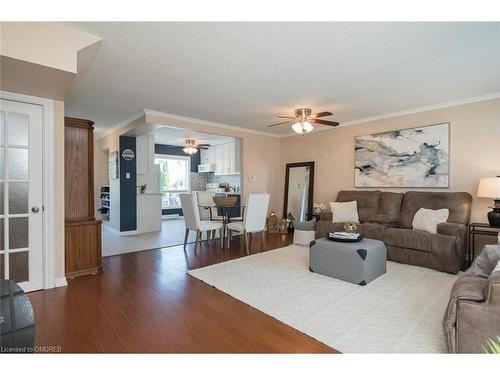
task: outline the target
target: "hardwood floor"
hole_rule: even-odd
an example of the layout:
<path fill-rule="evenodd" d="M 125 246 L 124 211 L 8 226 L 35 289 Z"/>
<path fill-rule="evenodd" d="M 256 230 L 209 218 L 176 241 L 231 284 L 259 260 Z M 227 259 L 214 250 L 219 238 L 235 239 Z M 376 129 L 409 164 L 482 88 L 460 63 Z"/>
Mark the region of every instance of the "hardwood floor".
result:
<path fill-rule="evenodd" d="M 67 287 L 29 293 L 35 312 L 36 322 L 36 346 L 60 346 L 63 352 L 86 352 L 105 353 L 128 352 L 185 353 L 336 353 L 333 349 L 247 305 L 186 274 L 186 270 L 226 261 L 244 256 L 242 243 L 234 239 L 229 250 L 221 251 L 218 244 L 208 245 L 204 242 L 199 253 L 194 255 L 194 246 L 189 244 L 185 253 L 180 246 L 139 252 L 103 258 L 103 272 L 95 276 L 86 276 L 69 280 Z M 287 235 L 270 234 L 267 238 L 265 251 L 288 245 L 291 237 Z M 256 235 L 251 244 L 252 254 L 261 250 L 261 239 Z"/>

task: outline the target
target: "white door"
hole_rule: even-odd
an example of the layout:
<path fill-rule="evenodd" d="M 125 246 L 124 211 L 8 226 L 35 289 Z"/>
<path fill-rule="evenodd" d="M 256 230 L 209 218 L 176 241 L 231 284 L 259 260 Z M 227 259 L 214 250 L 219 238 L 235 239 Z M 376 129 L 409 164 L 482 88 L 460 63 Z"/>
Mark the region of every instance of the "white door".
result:
<path fill-rule="evenodd" d="M 16 282 L 26 291 L 42 289 L 43 274 L 42 270 L 43 262 L 42 252 L 43 230 L 42 200 L 43 194 L 43 155 L 42 106 L 29 104 L 2 99 L 0 107 L 0 278 L 10 279 Z"/>

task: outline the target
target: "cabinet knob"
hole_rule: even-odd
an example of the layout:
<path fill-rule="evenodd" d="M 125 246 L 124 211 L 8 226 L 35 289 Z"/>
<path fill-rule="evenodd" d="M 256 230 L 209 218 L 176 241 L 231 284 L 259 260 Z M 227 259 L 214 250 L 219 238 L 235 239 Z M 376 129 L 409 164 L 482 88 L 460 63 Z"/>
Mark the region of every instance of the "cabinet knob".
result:
<path fill-rule="evenodd" d="M 40 207 L 34 206 L 31 208 L 31 211 L 34 213 L 38 213 L 40 209 L 38 208 Z"/>

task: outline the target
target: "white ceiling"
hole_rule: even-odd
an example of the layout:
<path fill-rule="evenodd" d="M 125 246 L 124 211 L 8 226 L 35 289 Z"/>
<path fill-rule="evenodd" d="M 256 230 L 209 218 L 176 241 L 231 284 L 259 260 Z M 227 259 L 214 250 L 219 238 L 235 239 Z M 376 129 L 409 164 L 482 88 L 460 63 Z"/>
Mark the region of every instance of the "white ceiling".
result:
<path fill-rule="evenodd" d="M 167 23 L 108 23 L 72 23 L 68 25 L 102 37 L 102 45 L 89 71 L 75 82 L 66 101 L 66 114 L 92 119 L 100 132 L 115 125 L 143 108 L 241 127 L 286 134 L 291 130 L 286 126 L 271 130 L 265 126 L 275 122 L 277 115 L 290 113 L 296 108 L 305 106 L 317 110 L 331 110 L 335 115 L 330 119 L 342 122 L 456 100 L 500 92 L 500 23 Z"/>
<path fill-rule="evenodd" d="M 186 139 L 194 139 L 197 144 L 207 144 L 214 145 L 228 143 L 234 141 L 234 138 L 193 131 L 185 129 L 166 127 L 162 127 L 152 132 L 155 139 L 155 143 L 169 145 L 183 146 Z"/>

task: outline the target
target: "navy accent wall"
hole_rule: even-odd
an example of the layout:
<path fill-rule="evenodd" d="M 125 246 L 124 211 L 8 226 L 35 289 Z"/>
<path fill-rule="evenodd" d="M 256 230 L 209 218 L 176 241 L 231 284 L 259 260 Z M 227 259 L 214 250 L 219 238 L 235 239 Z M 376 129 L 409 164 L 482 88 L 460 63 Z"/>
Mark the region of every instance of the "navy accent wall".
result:
<path fill-rule="evenodd" d="M 136 137 L 131 137 L 119 136 L 119 155 L 120 187 L 120 231 L 131 231 L 137 229 L 137 190 L 136 161 L 136 157 L 130 161 L 125 161 L 121 155 L 124 149 L 131 149 L 136 156 Z M 130 173 L 130 179 L 126 178 L 126 173 Z"/>
<path fill-rule="evenodd" d="M 179 156 L 188 156 L 182 149 L 185 147 L 181 146 L 176 146 L 159 144 L 155 144 L 155 153 L 158 154 L 170 155 Z M 200 153 L 199 151 L 195 154 L 190 156 L 191 158 L 191 172 L 198 173 L 198 166 L 201 161 Z"/>

